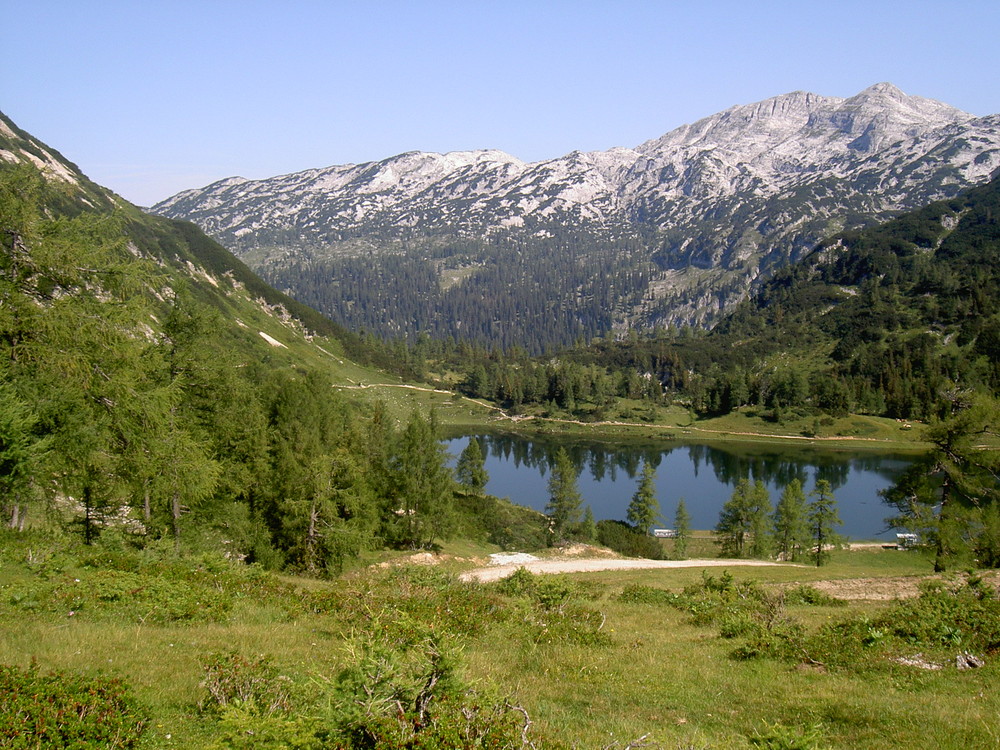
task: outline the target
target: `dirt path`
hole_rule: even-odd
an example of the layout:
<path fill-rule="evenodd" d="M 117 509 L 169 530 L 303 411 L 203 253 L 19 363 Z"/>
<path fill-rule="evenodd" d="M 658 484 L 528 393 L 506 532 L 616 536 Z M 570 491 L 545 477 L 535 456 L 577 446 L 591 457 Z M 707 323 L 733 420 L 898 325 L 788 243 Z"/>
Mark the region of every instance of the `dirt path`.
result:
<path fill-rule="evenodd" d="M 755 560 L 717 559 L 685 560 L 657 560 L 606 558 L 577 558 L 573 559 L 553 559 L 535 560 L 511 564 L 488 566 L 467 571 L 461 574 L 461 580 L 485 582 L 495 581 L 510 576 L 522 567 L 532 573 L 563 573 L 675 568 L 691 568 L 788 565 L 789 564 Z"/>

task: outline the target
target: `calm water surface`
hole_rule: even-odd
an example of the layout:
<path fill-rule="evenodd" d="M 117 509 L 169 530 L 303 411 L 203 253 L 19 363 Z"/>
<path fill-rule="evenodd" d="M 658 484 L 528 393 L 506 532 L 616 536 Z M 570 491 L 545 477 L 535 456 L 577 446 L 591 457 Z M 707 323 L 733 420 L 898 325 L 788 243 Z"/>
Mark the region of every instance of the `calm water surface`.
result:
<path fill-rule="evenodd" d="M 786 483 L 799 477 L 807 494 L 812 491 L 818 478 L 831 482 L 843 524 L 839 531 L 852 539 L 895 539 L 895 530 L 888 529 L 883 519 L 890 514 L 877 492 L 889 486 L 916 457 L 909 455 L 821 450 L 803 447 L 729 443 L 712 445 L 671 443 L 639 446 L 612 446 L 577 442 L 541 441 L 505 436 L 479 436 L 485 450 L 489 493 L 543 511 L 548 500 L 547 485 L 553 457 L 560 446 L 566 449 L 579 470 L 578 485 L 585 506 L 589 504 L 596 520 L 609 519 L 624 520 L 645 461 L 650 461 L 657 467 L 656 486 L 664 526 L 671 527 L 679 498 L 684 498 L 694 529 L 711 529 L 716 525 L 722 505 L 728 500 L 738 479 L 764 480 L 775 505 Z M 468 436 L 445 441 L 450 453 L 456 458 L 468 443 Z"/>

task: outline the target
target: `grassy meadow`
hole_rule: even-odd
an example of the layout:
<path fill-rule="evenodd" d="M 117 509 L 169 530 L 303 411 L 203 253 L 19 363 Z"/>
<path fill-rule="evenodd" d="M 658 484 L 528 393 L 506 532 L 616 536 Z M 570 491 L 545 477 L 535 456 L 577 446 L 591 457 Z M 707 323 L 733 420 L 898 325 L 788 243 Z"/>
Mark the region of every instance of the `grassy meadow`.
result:
<path fill-rule="evenodd" d="M 623 748 L 640 739 L 650 748 L 878 748 L 882 747 L 987 748 L 999 745 L 995 625 L 984 641 L 967 622 L 934 620 L 953 607 L 940 591 L 927 607 L 931 634 L 893 631 L 912 606 L 888 600 L 834 600 L 814 593 L 816 582 L 861 579 L 900 581 L 929 577 L 930 562 L 919 554 L 870 548 L 837 552 L 824 568 L 785 564 L 764 568 L 675 569 L 548 576 L 521 575 L 497 584 L 461 584 L 454 575 L 494 550 L 466 542 L 444 550 L 438 566 L 417 565 L 397 556 L 393 564 L 359 568 L 338 581 L 325 581 L 272 574 L 210 556 L 174 557 L 169 550 L 132 550 L 113 540 L 91 548 L 43 535 L 5 536 L 0 567 L 0 665 L 122 677 L 147 714 L 142 737 L 134 747 L 341 747 L 335 739 L 317 740 L 316 727 L 343 723 L 349 670 L 376 645 L 397 654 L 385 661 L 419 671 L 426 653 L 449 655 L 450 675 L 462 695 L 496 706 L 517 706 L 514 718 L 531 717 L 527 736 L 536 747 Z M 211 664 L 248 673 L 260 692 L 221 706 L 220 670 L 211 674 Z M 955 668 L 956 653 L 977 648 L 986 666 L 963 671 Z M 288 693 L 282 709 L 263 710 L 260 703 L 277 686 Z M 915 656 L 943 667 L 931 670 L 898 663 Z M 521 745 L 444 743 L 411 747 L 501 747 Z"/>

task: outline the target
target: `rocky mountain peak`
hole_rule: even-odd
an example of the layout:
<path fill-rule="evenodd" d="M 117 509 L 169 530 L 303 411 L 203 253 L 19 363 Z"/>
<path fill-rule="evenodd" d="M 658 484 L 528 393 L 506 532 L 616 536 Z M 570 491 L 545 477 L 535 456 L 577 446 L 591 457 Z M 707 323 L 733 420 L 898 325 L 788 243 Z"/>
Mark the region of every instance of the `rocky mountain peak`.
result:
<path fill-rule="evenodd" d="M 263 180 L 225 182 L 179 195 L 154 207 L 157 212 L 194 221 L 258 269 L 272 268 L 272 280 L 294 291 L 306 270 L 288 270 L 299 256 L 330 263 L 323 284 L 336 275 L 335 264 L 364 248 L 407 248 L 419 264 L 437 257 L 434 274 L 446 263 L 441 245 L 466 243 L 459 272 L 463 284 L 448 287 L 448 295 L 473 294 L 478 282 L 488 286 L 503 242 L 525 243 L 516 260 L 526 285 L 539 284 L 544 271 L 529 271 L 531 253 L 573 252 L 579 277 L 572 301 L 544 301 L 554 309 L 575 309 L 601 297 L 601 312 L 574 313 L 578 318 L 614 318 L 614 328 L 684 322 L 704 325 L 739 300 L 770 270 L 798 257 L 823 237 L 957 192 L 981 181 L 1000 166 L 1000 116 L 977 118 L 941 102 L 906 94 L 888 82 L 876 84 L 847 99 L 797 91 L 734 107 L 673 130 L 637 147 L 594 152 L 574 151 L 554 159 L 527 164 L 501 151 L 410 152 L 376 162 L 315 170 Z M 356 300 L 349 297 L 334 305 L 315 304 L 348 325 L 380 326 L 381 319 L 353 319 L 345 313 Z M 588 290 L 592 278 L 616 279 L 617 292 Z M 499 311 L 484 310 L 481 314 L 498 325 L 507 325 Z M 385 330 L 400 331 L 413 324 L 412 317 Z M 545 316 L 524 325 L 529 328 L 552 324 Z M 467 248 L 489 243 L 479 256 Z M 492 287 L 476 299 L 494 298 Z M 465 335 L 460 320 L 452 333 Z M 376 283 L 391 278 L 385 269 Z"/>
<path fill-rule="evenodd" d="M 873 152 L 907 137 L 913 137 L 927 130 L 947 124 L 967 121 L 974 116 L 938 101 L 906 94 L 890 83 L 879 83 L 865 89 L 828 110 L 818 112 L 810 119 L 810 128 L 833 128 L 837 133 L 851 138 L 848 148 L 863 152 Z"/>

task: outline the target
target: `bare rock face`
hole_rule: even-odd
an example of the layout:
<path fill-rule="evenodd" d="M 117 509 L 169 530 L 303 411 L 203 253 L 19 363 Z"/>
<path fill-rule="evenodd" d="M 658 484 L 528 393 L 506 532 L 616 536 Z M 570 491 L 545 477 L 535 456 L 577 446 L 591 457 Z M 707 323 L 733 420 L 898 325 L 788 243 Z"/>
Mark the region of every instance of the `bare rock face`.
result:
<path fill-rule="evenodd" d="M 484 243 L 481 256 L 464 259 L 480 269 L 496 261 L 488 246 L 514 241 L 525 254 L 551 252 L 551 238 L 570 236 L 580 263 L 597 275 L 642 270 L 644 287 L 616 297 L 607 327 L 618 329 L 673 323 L 707 324 L 742 298 L 769 270 L 794 260 L 831 232 L 872 223 L 985 181 L 1000 168 L 1000 115 L 976 117 L 941 102 L 905 94 L 889 83 L 879 83 L 847 99 L 795 92 L 752 104 L 736 106 L 639 145 L 527 163 L 503 152 L 408 153 L 366 164 L 336 166 L 261 180 L 228 179 L 178 194 L 152 208 L 155 213 L 193 221 L 264 274 L 296 261 L 439 248 L 441 238 L 465 238 Z M 586 299 L 586 288 L 566 293 Z M 640 250 L 615 253 L 623 245 Z"/>

